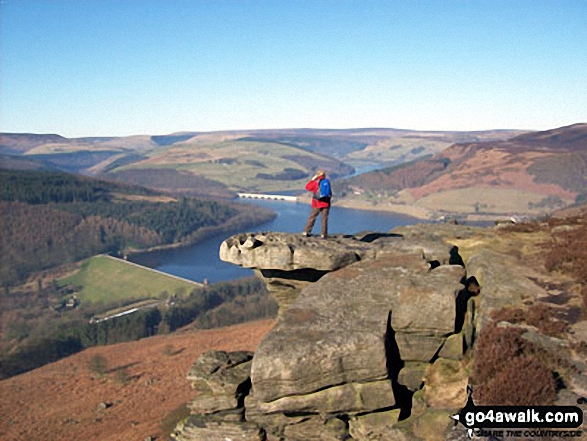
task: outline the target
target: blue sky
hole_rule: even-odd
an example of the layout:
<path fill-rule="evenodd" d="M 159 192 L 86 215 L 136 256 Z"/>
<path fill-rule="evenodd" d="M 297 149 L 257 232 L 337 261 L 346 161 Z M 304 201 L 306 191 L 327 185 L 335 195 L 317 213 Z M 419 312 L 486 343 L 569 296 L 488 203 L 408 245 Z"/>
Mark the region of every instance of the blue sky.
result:
<path fill-rule="evenodd" d="M 57 133 L 66 136 L 111 136 L 236 129 L 389 127 L 428 130 L 474 130 L 499 128 L 546 129 L 587 121 L 587 0 L 563 0 L 329 1 L 177 0 L 1 0 L 0 132 Z"/>

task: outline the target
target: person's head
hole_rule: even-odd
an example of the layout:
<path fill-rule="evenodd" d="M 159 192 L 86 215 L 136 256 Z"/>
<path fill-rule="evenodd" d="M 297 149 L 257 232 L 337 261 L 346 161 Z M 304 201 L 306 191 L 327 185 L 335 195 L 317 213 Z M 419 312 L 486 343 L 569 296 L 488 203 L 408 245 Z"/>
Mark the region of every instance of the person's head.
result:
<path fill-rule="evenodd" d="M 325 177 L 325 173 L 324 170 L 320 169 L 319 169 L 316 174 L 317 177 Z"/>

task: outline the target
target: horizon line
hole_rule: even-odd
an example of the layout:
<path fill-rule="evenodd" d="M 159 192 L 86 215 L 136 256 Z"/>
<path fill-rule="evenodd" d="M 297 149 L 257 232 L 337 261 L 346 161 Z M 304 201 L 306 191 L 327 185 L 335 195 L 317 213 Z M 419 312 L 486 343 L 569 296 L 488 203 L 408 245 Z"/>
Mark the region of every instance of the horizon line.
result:
<path fill-rule="evenodd" d="M 548 129 L 497 128 L 489 129 L 457 130 L 418 129 L 387 127 L 364 127 L 342 128 L 312 127 L 273 128 L 255 129 L 231 129 L 209 130 L 184 130 L 169 132 L 161 134 L 144 133 L 140 133 L 120 135 L 94 135 L 68 136 L 55 132 L 11 131 L 1 131 L 0 135 L 21 135 L 44 136 L 58 136 L 67 139 L 102 138 L 119 138 L 149 136 L 147 137 L 163 136 L 186 135 L 193 134 L 194 136 L 204 134 L 224 133 L 271 132 L 302 131 L 326 132 L 328 131 L 339 132 L 370 131 L 383 130 L 401 132 L 449 133 L 473 133 L 503 131 L 538 132 L 573 126 L 587 123 L 580 122 Z"/>

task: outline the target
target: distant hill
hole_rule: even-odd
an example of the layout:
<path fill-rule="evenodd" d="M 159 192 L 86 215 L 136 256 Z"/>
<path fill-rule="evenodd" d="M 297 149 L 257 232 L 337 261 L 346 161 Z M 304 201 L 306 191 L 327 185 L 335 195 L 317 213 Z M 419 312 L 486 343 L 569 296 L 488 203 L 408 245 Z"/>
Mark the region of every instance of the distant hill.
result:
<path fill-rule="evenodd" d="M 229 199 L 235 197 L 235 193 L 231 191 L 222 183 L 214 180 L 208 179 L 185 170 L 177 170 L 170 168 L 132 168 L 113 172 L 105 175 L 110 179 L 121 182 L 143 186 L 171 192 L 177 192 L 185 195 L 200 196 L 204 196 L 214 198 L 225 198 Z"/>
<path fill-rule="evenodd" d="M 506 214 L 511 213 L 538 214 L 587 199 L 587 124 L 576 124 L 571 126 L 540 132 L 522 134 L 508 140 L 466 143 L 457 143 L 435 155 L 406 164 L 369 173 L 346 180 L 341 186 L 348 199 L 369 199 L 376 204 L 400 203 L 416 205 L 438 213 Z"/>
<path fill-rule="evenodd" d="M 401 163 L 437 153 L 455 142 L 489 141 L 506 139 L 524 132 L 512 130 L 499 130 L 476 132 L 432 132 L 379 128 L 341 130 L 315 129 L 252 130 L 215 132 L 184 132 L 158 136 L 144 135 L 121 137 L 102 137 L 66 138 L 58 135 L 0 134 L 0 155 L 9 155 L 33 161 L 50 168 L 146 185 L 152 188 L 194 195 L 230 197 L 236 191 L 276 192 L 303 189 L 303 184 L 319 168 L 324 168 L 333 179 L 351 175 L 356 168 L 377 167 Z M 11 162 L 8 168 L 19 168 L 17 163 Z"/>
<path fill-rule="evenodd" d="M 51 134 L 18 134 L 0 133 L 0 152 L 7 154 L 22 154 L 38 146 L 51 143 L 67 143 L 68 139 L 59 135 Z"/>
<path fill-rule="evenodd" d="M 171 186 L 170 181 L 179 179 L 182 172 L 186 181 L 186 173 L 224 184 L 232 191 L 255 191 L 260 192 L 302 189 L 306 182 L 315 172 L 317 168 L 325 168 L 332 177 L 348 175 L 353 172 L 353 168 L 334 158 L 281 143 L 247 138 L 210 140 L 195 137 L 152 153 L 142 160 L 113 169 L 105 175 L 116 179 L 132 170 L 137 177 L 142 174 L 146 179 L 162 170 L 166 170 L 167 183 L 162 181 L 161 185 Z M 172 177 L 168 170 L 175 171 Z"/>
<path fill-rule="evenodd" d="M 26 158 L 26 157 L 3 154 L 0 154 L 0 169 L 21 170 L 49 170 L 54 168 L 47 164 L 39 160 Z"/>

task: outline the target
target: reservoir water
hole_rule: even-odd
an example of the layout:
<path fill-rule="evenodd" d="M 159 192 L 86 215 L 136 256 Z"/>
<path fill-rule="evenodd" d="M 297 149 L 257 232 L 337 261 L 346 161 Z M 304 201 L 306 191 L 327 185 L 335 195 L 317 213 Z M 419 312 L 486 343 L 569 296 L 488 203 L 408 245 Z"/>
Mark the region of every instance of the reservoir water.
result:
<path fill-rule="evenodd" d="M 194 281 L 201 282 L 206 278 L 211 283 L 232 280 L 253 275 L 253 270 L 241 268 L 235 265 L 223 262 L 219 258 L 219 248 L 223 240 L 232 235 L 244 231 L 236 231 L 212 237 L 206 240 L 191 246 L 131 256 L 129 260 L 139 264 Z M 353 234 L 368 230 L 385 232 L 397 226 L 413 224 L 421 221 L 410 217 L 392 213 L 358 210 L 333 206 L 330 211 L 329 222 L 329 234 Z M 277 218 L 248 230 L 252 232 L 288 232 L 292 233 L 301 232 L 306 223 L 310 210 L 309 203 L 260 200 L 246 200 L 246 203 L 259 205 L 271 209 L 277 213 Z M 314 227 L 314 233 L 319 233 L 320 223 L 320 217 Z"/>

